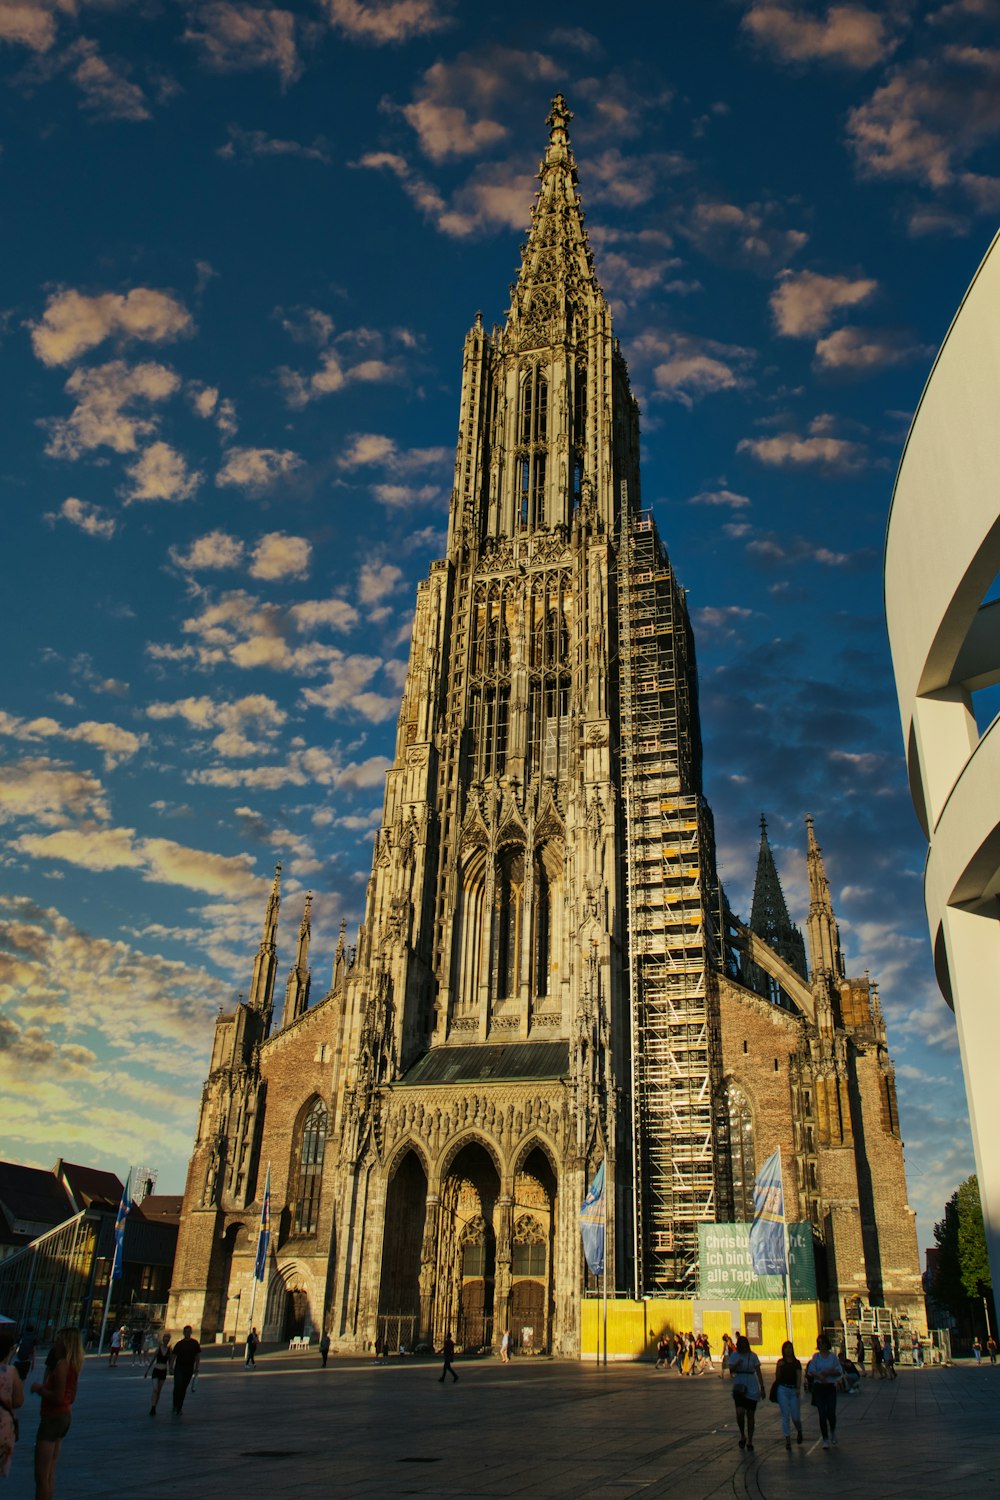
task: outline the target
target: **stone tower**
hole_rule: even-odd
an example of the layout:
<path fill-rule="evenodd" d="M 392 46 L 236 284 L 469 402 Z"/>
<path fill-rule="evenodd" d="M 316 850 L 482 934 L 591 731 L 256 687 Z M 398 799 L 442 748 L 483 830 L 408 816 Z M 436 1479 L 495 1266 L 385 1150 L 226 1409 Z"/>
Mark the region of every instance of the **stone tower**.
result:
<path fill-rule="evenodd" d="M 220 1017 L 188 1179 L 169 1318 L 172 1329 L 189 1320 L 206 1336 L 232 1332 L 250 1284 L 265 1162 L 271 1167 L 272 1251 L 260 1324 L 266 1339 L 326 1329 L 338 1348 L 440 1342 L 449 1330 L 464 1348 L 490 1347 L 508 1327 L 521 1349 L 579 1352 L 582 1295 L 594 1285 L 583 1260 L 577 1213 L 598 1165 L 605 1163 L 608 1287 L 637 1296 L 697 1292 L 699 1224 L 752 1215 L 754 1171 L 781 1144 L 789 1215 L 812 1222 L 832 1318 L 856 1295 L 909 1298 L 918 1278 L 890 1065 L 876 996 L 845 975 L 825 871 L 810 828 L 809 976 L 764 831 L 750 928 L 729 912 L 716 875 L 713 821 L 703 795 L 695 649 L 685 599 L 651 516 L 640 509 L 638 412 L 587 241 L 563 98 L 555 98 L 529 234 L 504 324 L 487 331 L 478 315 L 465 341 L 457 446 L 446 555 L 419 586 L 396 741 L 357 944 L 338 941 L 330 991 L 310 1003 L 308 897 L 279 1027 L 269 1035 L 275 971 L 276 882 L 247 1003 Z"/>

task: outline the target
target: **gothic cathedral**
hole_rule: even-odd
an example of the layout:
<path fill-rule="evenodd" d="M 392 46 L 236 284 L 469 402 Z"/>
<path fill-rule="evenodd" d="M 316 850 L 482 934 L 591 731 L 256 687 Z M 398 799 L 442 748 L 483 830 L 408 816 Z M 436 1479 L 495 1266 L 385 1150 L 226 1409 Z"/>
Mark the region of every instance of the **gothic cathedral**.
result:
<path fill-rule="evenodd" d="M 788 1218 L 811 1222 L 827 1319 L 842 1318 L 855 1298 L 923 1318 L 914 1216 L 908 1206 L 891 1062 L 876 987 L 846 976 L 822 859 L 810 821 L 808 949 L 789 917 L 764 829 L 750 925 L 730 913 L 715 872 L 713 818 L 703 796 L 695 653 L 684 594 L 640 495 L 638 409 L 591 258 L 562 96 L 554 101 L 531 226 L 504 326 L 487 332 L 478 316 L 466 339 L 447 553 L 419 588 L 394 756 L 357 945 L 338 944 L 330 992 L 310 1005 L 308 898 L 279 1023 L 273 1024 L 279 877 L 275 881 L 247 999 L 219 1018 L 187 1183 L 168 1325 L 192 1324 L 204 1336 L 244 1334 L 266 1165 L 271 1163 L 271 1267 L 254 1320 L 268 1339 L 327 1329 L 336 1348 L 362 1350 L 376 1340 L 490 1347 L 508 1327 L 524 1349 L 578 1353 L 581 1299 L 589 1285 L 577 1214 L 598 1164 L 607 1172 L 609 1285 L 638 1297 L 696 1291 L 699 1223 L 751 1218 L 754 1170 L 780 1144 Z"/>

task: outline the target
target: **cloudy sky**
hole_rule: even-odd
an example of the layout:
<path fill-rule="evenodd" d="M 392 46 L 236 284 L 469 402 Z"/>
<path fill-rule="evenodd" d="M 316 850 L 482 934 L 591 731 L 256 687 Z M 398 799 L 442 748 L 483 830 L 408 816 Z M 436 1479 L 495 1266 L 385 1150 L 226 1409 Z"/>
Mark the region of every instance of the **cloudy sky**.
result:
<path fill-rule="evenodd" d="M 931 359 L 995 229 L 1000 206 L 1000 51 L 993 0 L 822 5 L 800 0 L 676 0 L 638 8 L 621 27 L 613 6 L 470 5 L 437 0 L 308 0 L 290 9 L 224 0 L 0 0 L 0 62 L 6 77 L 0 180 L 4 229 L 2 451 L 5 662 L 1 715 L 0 1040 L 5 1154 L 44 1166 L 60 1154 L 117 1169 L 152 1162 L 164 1191 L 181 1189 L 215 1012 L 247 985 L 274 861 L 285 867 L 280 987 L 307 889 L 314 889 L 314 993 L 324 992 L 340 919 L 358 923 L 405 661 L 415 584 L 442 549 L 464 335 L 476 312 L 501 321 L 528 218 L 551 95 L 566 93 L 591 238 L 643 411 L 644 489 L 689 594 L 700 649 L 709 795 L 716 813 L 723 877 L 734 908 L 748 913 L 759 813 L 765 810 L 793 914 L 804 916 L 803 815 L 817 817 L 851 970 L 879 976 L 898 1072 L 912 1196 L 922 1239 L 972 1160 L 954 1026 L 933 982 L 921 896 L 922 841 L 908 800 L 881 608 L 880 552 L 896 462 Z"/>

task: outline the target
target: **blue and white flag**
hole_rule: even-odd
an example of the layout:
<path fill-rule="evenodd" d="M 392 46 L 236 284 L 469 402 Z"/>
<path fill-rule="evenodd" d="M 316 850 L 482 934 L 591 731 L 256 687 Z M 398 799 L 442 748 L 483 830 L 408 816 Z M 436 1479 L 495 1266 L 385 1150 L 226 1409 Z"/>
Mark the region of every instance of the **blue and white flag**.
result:
<path fill-rule="evenodd" d="M 754 1192 L 754 1218 L 750 1231 L 750 1251 L 754 1275 L 787 1275 L 787 1269 L 784 1245 L 784 1216 L 780 1153 L 777 1149 L 766 1161 L 757 1175 Z"/>
<path fill-rule="evenodd" d="M 131 1172 L 131 1167 L 128 1173 L 115 1223 L 114 1235 L 115 1239 L 115 1245 L 111 1279 L 116 1280 L 121 1278 L 123 1269 L 123 1251 L 126 1220 L 132 1205 L 130 1190 Z"/>
<path fill-rule="evenodd" d="M 268 1165 L 266 1177 L 266 1182 L 261 1214 L 254 1272 L 255 1279 L 261 1282 L 265 1281 L 270 1234 L 270 1166 Z"/>
<path fill-rule="evenodd" d="M 586 1261 L 590 1272 L 595 1276 L 603 1275 L 605 1253 L 604 1198 L 605 1164 L 601 1161 L 580 1211 L 579 1221 Z"/>

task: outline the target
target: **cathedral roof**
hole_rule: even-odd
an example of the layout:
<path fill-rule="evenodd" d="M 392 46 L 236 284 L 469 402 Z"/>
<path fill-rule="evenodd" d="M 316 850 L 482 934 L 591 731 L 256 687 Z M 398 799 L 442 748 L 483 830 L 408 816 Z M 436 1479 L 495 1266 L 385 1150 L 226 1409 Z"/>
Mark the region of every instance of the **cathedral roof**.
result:
<path fill-rule="evenodd" d="M 481 1044 L 465 1046 L 446 1046 L 433 1048 L 417 1061 L 399 1081 L 399 1086 L 477 1082 L 516 1081 L 563 1078 L 569 1071 L 569 1043 L 561 1042 L 523 1042 L 508 1044 Z"/>

